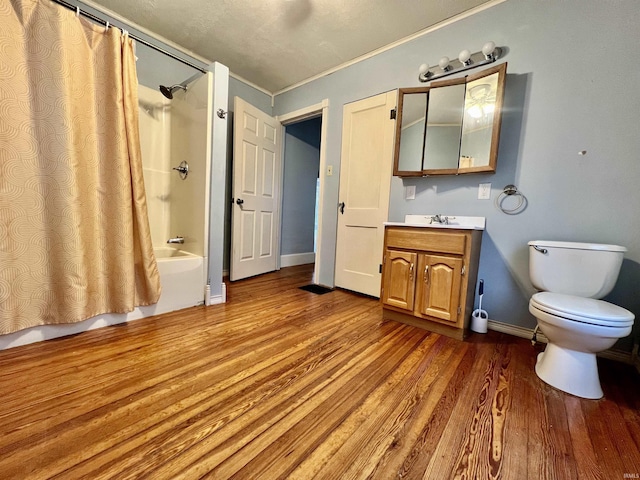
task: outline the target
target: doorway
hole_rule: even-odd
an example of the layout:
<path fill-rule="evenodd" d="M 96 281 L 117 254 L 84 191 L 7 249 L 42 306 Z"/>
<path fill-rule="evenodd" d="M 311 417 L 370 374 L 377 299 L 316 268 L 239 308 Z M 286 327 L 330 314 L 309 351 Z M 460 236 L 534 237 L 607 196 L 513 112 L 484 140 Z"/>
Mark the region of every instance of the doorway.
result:
<path fill-rule="evenodd" d="M 286 125 L 284 137 L 282 200 L 282 213 L 280 251 L 281 267 L 315 263 L 315 257 L 317 240 L 319 187 L 320 147 L 322 118 L 319 116 Z"/>
<path fill-rule="evenodd" d="M 291 133 L 290 125 L 296 130 L 296 125 L 311 120 L 312 122 L 305 127 L 311 131 L 310 136 L 319 135 L 319 140 L 315 140 L 319 151 L 319 157 L 317 161 L 317 165 L 313 162 L 309 162 L 305 165 L 308 183 L 313 186 L 305 195 L 307 202 L 313 204 L 312 208 L 307 207 L 307 213 L 304 217 L 308 229 L 310 222 L 313 228 L 313 239 L 314 265 L 313 284 L 320 284 L 319 279 L 325 270 L 332 276 L 334 264 L 325 265 L 322 260 L 323 250 L 323 235 L 322 214 L 325 192 L 325 180 L 324 175 L 327 170 L 326 151 L 326 145 L 328 110 L 328 100 L 325 99 L 320 103 L 278 116 L 278 121 Z M 295 260 L 306 263 L 310 263 L 310 255 L 306 260 L 302 257 L 295 257 L 287 258 L 286 250 L 281 250 L 279 267 L 290 265 L 289 260 Z M 284 210 L 290 208 L 283 196 L 283 207 L 281 211 L 281 226 L 284 222 Z M 285 172 L 283 168 L 281 184 L 285 181 Z M 285 246 L 281 236 L 280 247 Z M 283 164 L 291 159 L 284 157 Z M 315 174 L 315 182 L 312 182 L 313 176 Z M 282 234 L 286 233 L 283 227 Z"/>
<path fill-rule="evenodd" d="M 273 118 L 239 98 L 235 96 L 234 135 L 234 150 L 232 184 L 232 194 L 230 276 L 231 281 L 279 269 L 282 265 L 281 259 L 283 206 L 282 189 L 284 178 L 284 152 L 278 144 L 282 144 L 283 132 L 287 126 L 318 118 L 320 125 L 319 165 L 314 172 L 315 182 L 311 193 L 315 205 L 308 211 L 314 211 L 318 219 L 322 219 L 324 188 L 323 175 L 317 174 L 326 170 L 326 144 L 328 105 L 327 101 Z M 321 260 L 322 250 L 322 221 L 317 221 L 313 229 L 315 252 L 303 252 L 314 256 L 303 261 L 303 257 L 296 259 L 298 264 L 314 262 L 313 283 L 317 284 L 323 268 L 332 274 L 333 264 L 324 266 Z M 260 197 L 270 201 L 271 208 L 265 214 L 265 209 L 254 206 L 254 198 Z M 271 143 L 263 144 L 269 138 Z"/>

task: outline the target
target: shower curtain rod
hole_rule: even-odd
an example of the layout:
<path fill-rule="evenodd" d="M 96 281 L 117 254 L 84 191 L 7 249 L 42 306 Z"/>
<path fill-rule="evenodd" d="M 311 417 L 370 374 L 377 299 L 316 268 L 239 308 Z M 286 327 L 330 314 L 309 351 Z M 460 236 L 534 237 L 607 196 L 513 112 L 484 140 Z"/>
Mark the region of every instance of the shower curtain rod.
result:
<path fill-rule="evenodd" d="M 129 37 L 140 43 L 168 56 L 203 73 L 207 73 L 207 70 L 184 59 L 145 40 L 129 32 Z M 83 10 L 63 0 L 51 0 L 55 3 L 74 11 L 78 11 L 82 15 L 102 25 L 117 28 L 124 32 L 125 30 L 122 28 L 115 26 L 109 22 L 97 16 Z"/>

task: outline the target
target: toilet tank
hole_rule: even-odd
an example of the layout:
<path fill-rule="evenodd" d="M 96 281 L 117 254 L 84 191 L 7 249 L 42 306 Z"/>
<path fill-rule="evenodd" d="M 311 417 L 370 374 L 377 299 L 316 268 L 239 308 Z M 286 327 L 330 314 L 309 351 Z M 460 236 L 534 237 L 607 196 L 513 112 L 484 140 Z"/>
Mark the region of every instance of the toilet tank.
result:
<path fill-rule="evenodd" d="M 536 289 L 546 291 L 599 299 L 607 295 L 613 288 L 617 280 L 626 248 L 614 245 L 552 241 L 539 241 L 529 241 L 529 259 L 530 279 Z"/>

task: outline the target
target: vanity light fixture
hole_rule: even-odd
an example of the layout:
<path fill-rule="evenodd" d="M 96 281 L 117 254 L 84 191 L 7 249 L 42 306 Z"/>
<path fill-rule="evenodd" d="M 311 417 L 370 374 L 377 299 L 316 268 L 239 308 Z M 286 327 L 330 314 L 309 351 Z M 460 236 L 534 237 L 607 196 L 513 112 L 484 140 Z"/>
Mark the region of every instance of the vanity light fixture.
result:
<path fill-rule="evenodd" d="M 457 59 L 451 60 L 445 56 L 440 59 L 437 66 L 430 67 L 428 63 L 420 65 L 418 78 L 420 82 L 427 82 L 442 77 L 477 67 L 495 62 L 502 54 L 502 49 L 496 46 L 493 41 L 489 41 L 483 46 L 481 51 L 473 53 L 466 49 L 461 51 Z"/>

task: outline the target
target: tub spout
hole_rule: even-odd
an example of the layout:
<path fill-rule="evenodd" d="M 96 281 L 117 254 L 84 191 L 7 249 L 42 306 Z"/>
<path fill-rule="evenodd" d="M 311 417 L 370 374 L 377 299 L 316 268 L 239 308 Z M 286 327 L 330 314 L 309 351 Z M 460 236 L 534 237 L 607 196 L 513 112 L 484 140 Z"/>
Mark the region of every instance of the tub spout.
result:
<path fill-rule="evenodd" d="M 168 239 L 167 244 L 184 244 L 184 238 L 180 236 L 176 236 L 178 237 Z"/>

